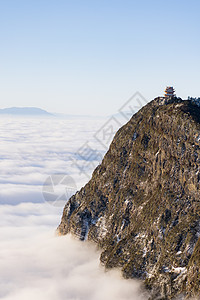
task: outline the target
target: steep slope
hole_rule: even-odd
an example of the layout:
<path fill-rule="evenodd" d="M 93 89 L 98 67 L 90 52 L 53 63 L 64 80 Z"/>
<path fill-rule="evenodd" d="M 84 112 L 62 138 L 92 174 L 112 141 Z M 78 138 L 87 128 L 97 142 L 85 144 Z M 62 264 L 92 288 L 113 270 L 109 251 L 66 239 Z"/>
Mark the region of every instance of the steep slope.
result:
<path fill-rule="evenodd" d="M 88 239 L 97 243 L 102 250 L 101 261 L 108 268 L 121 267 L 125 278 L 139 278 L 144 280 L 146 287 L 152 290 L 152 299 L 171 299 L 180 294 L 182 298 L 199 295 L 200 277 L 200 125 L 200 107 L 190 101 L 174 98 L 164 102 L 159 99 L 155 99 L 144 107 L 124 126 L 117 133 L 111 145 L 100 166 L 96 168 L 91 179 L 88 184 L 73 196 L 65 206 L 60 226 L 58 228 L 59 234 L 73 233 L 82 240 Z"/>

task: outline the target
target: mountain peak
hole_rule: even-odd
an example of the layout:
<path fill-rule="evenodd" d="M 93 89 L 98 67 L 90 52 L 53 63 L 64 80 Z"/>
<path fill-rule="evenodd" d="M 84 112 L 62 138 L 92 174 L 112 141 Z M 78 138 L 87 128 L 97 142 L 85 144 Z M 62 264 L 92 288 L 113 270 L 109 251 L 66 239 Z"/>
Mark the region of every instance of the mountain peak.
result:
<path fill-rule="evenodd" d="M 121 267 L 124 278 L 140 278 L 152 294 L 152 299 L 172 299 L 178 296 L 183 298 L 199 296 L 200 268 L 200 203 L 199 199 L 200 187 L 200 107 L 192 101 L 173 97 L 164 100 L 156 98 L 134 115 L 128 123 L 118 130 L 109 149 L 100 165 L 95 170 L 90 181 L 68 201 L 64 209 L 61 223 L 58 228 L 59 234 L 66 234 L 70 232 L 83 240 L 87 239 L 95 242 L 102 249 L 101 260 L 106 268 Z"/>

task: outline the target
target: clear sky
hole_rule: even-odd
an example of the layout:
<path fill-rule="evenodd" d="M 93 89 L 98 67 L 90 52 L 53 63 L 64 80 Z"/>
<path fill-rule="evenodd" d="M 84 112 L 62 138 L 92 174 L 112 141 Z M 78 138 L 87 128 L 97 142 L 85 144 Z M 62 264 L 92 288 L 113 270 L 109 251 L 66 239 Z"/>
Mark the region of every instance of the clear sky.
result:
<path fill-rule="evenodd" d="M 37 0 L 0 0 L 0 107 L 21 106 L 36 106 L 52 112 L 60 112 L 72 114 L 111 114 L 116 112 L 131 95 L 138 91 L 149 100 L 161 94 L 166 85 L 174 85 L 178 95 L 184 98 L 188 96 L 200 96 L 200 23 L 199 19 L 200 5 L 200 0 L 171 0 L 165 1 L 155 0 Z"/>

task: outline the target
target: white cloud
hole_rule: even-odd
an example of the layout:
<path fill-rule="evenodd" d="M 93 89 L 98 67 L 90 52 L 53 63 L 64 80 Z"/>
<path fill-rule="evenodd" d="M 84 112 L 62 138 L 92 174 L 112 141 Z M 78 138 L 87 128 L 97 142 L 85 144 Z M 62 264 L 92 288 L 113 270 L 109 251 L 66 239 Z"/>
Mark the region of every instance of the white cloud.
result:
<path fill-rule="evenodd" d="M 74 239 L 70 236 L 59 237 L 55 235 L 55 229 L 59 223 L 62 209 L 53 207 L 45 203 L 33 204 L 35 203 L 22 203 L 15 206 L 11 205 L 0 205 L 0 212 L 1 227 L 0 232 L 1 239 L 0 262 L 0 275 L 1 279 L 0 296 L 2 300 L 34 299 L 41 300 L 69 300 L 74 299 L 79 300 L 109 300 L 113 299 L 117 300 L 134 300 L 145 299 L 141 294 L 139 282 L 131 280 L 125 280 L 121 278 L 120 271 L 117 270 L 105 272 L 103 267 L 99 263 L 99 254 L 94 245 L 88 242 L 83 243 Z"/>
<path fill-rule="evenodd" d="M 143 299 L 138 282 L 131 280 L 123 280 L 118 270 L 105 273 L 103 267 L 99 265 L 99 255 L 93 244 L 76 241 L 69 236 L 61 237 L 55 236 L 55 230 L 61 220 L 62 208 L 49 205 L 42 197 L 42 185 L 48 175 L 54 173 L 66 173 L 73 177 L 77 184 L 78 188 L 89 179 L 80 175 L 76 167 L 72 165 L 71 159 L 75 153 L 87 140 L 91 141 L 91 145 L 101 152 L 105 152 L 93 137 L 94 132 L 101 126 L 102 120 L 87 120 L 41 119 L 0 118 L 0 127 L 1 142 L 0 151 L 0 240 L 1 244 L 0 251 L 0 299 L 5 300 L 36 300 L 121 300 L 138 300 Z"/>
<path fill-rule="evenodd" d="M 94 139 L 94 133 L 101 127 L 105 120 L 101 118 L 90 119 L 78 118 L 69 119 L 55 118 L 36 118 L 0 117 L 0 135 L 1 139 L 0 150 L 0 203 L 10 203 L 16 204 L 22 202 L 43 202 L 42 192 L 42 186 L 45 180 L 50 174 L 59 173 L 66 173 L 73 177 L 76 183 L 78 189 L 87 182 L 88 178 L 84 173 L 80 171 L 85 161 L 75 153 L 89 140 L 90 146 L 104 154 L 106 150 Z M 99 162 L 94 159 L 87 167 L 87 175 L 90 176 L 94 168 Z"/>

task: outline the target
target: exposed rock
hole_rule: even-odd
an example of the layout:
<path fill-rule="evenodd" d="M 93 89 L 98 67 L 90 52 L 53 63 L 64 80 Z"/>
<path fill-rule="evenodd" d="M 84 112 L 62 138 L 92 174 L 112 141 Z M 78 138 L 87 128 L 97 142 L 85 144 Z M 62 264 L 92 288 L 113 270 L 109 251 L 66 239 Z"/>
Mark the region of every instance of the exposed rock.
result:
<path fill-rule="evenodd" d="M 125 278 L 136 278 L 143 279 L 145 286 L 152 292 L 152 299 L 172 299 L 178 296 L 182 299 L 189 297 L 199 297 L 200 293 L 200 175 L 200 107 L 191 101 L 184 101 L 180 99 L 174 98 L 162 104 L 156 99 L 148 104 L 132 117 L 130 121 L 117 132 L 112 143 L 101 164 L 96 168 L 90 181 L 68 201 L 64 209 L 61 223 L 58 229 L 61 234 L 73 233 L 82 240 L 88 239 L 97 243 L 102 250 L 101 261 L 107 268 L 120 267 Z"/>

